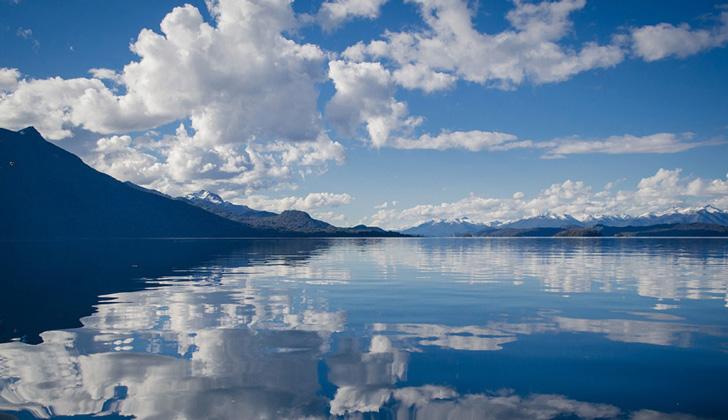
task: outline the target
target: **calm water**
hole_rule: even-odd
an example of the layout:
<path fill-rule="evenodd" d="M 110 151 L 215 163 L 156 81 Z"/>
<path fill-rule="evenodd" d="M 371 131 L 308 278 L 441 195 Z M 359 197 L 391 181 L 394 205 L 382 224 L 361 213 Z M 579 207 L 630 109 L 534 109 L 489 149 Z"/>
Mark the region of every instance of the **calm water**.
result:
<path fill-rule="evenodd" d="M 150 419 L 576 419 L 688 420 L 698 418 L 728 419 L 728 240 L 722 239 L 333 239 L 190 241 L 114 241 L 62 243 L 1 243 L 0 252 L 3 270 L 0 294 L 0 411 L 20 419 L 105 416 Z"/>

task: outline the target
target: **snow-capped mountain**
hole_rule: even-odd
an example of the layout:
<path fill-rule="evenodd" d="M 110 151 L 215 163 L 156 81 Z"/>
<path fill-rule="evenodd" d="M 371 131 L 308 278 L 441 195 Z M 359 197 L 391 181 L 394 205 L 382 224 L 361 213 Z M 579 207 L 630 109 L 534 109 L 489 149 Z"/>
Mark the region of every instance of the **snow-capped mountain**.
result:
<path fill-rule="evenodd" d="M 591 226 L 599 224 L 607 226 L 626 226 L 630 225 L 635 218 L 633 216 L 625 214 L 618 215 L 590 215 L 584 218 L 581 218 L 580 221 L 583 226 Z"/>
<path fill-rule="evenodd" d="M 404 234 L 422 236 L 442 237 L 455 236 L 462 236 L 467 234 L 476 232 L 488 227 L 488 225 L 471 221 L 467 217 L 463 218 L 442 220 L 444 219 L 425 222 L 413 227 L 400 231 Z"/>
<path fill-rule="evenodd" d="M 218 195 L 212 192 L 205 190 L 201 190 L 197 192 L 188 194 L 182 198 L 209 211 L 214 210 L 220 211 L 221 210 L 235 215 L 249 217 L 269 217 L 277 215 L 271 212 L 255 210 L 243 205 L 238 205 L 225 201 Z"/>
<path fill-rule="evenodd" d="M 179 198 L 219 216 L 260 229 L 266 229 L 272 232 L 295 232 L 300 235 L 327 236 L 397 236 L 398 234 L 380 229 L 361 225 L 354 228 L 340 228 L 323 221 L 312 218 L 308 213 L 296 210 L 286 210 L 279 214 L 266 211 L 255 210 L 243 205 L 238 205 L 225 201 L 218 195 L 209 191 L 202 190 Z"/>
<path fill-rule="evenodd" d="M 646 226 L 660 224 L 693 223 L 708 223 L 722 225 L 728 225 L 728 212 L 723 210 L 718 209 L 710 205 L 697 208 L 679 208 L 675 207 L 663 212 L 653 212 L 642 214 L 636 217 L 622 216 L 608 216 L 584 221 L 589 225 L 601 224 L 607 226 L 613 226 L 620 227 L 632 225 L 633 226 Z"/>
<path fill-rule="evenodd" d="M 206 190 L 200 190 L 200 191 L 188 194 L 184 198 L 190 201 L 198 202 L 202 201 L 214 204 L 223 205 L 226 203 L 220 196 L 216 194 Z"/>
<path fill-rule="evenodd" d="M 722 210 L 710 205 L 696 208 L 679 208 L 675 207 L 659 213 L 646 213 L 635 217 L 626 214 L 616 215 L 592 215 L 578 219 L 570 215 L 560 215 L 552 212 L 548 212 L 538 216 L 502 223 L 495 222 L 486 224 L 470 222 L 467 218 L 444 220 L 435 220 L 423 223 L 400 232 L 407 234 L 425 236 L 461 236 L 490 228 L 499 228 L 523 229 L 575 227 L 586 227 L 598 225 L 617 227 L 636 226 L 647 226 L 665 224 L 706 223 L 728 226 L 728 211 Z"/>

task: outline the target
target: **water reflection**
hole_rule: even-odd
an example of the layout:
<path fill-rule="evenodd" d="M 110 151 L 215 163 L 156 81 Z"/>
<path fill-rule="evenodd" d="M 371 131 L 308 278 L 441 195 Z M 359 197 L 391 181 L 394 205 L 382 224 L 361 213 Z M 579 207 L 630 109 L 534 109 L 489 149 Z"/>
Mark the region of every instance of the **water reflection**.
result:
<path fill-rule="evenodd" d="M 678 238 L 661 240 L 632 238 L 586 239 L 517 238 L 494 240 L 432 238 L 405 242 L 394 249 L 387 247 L 374 248 L 372 256 L 386 276 L 395 267 L 410 266 L 422 272 L 439 276 L 444 274 L 468 283 L 537 280 L 543 291 L 559 293 L 583 293 L 597 290 L 607 292 L 619 291 L 625 288 L 635 289 L 639 295 L 661 299 L 705 299 L 720 298 L 728 302 L 726 256 L 728 252 L 728 240 L 723 238 L 707 239 Z"/>
<path fill-rule="evenodd" d="M 137 280 L 180 279 L 185 278 L 210 282 L 221 276 L 223 268 L 228 262 L 235 266 L 259 265 L 278 266 L 284 265 L 289 270 L 306 267 L 305 262 L 313 255 L 322 252 L 331 245 L 330 241 L 314 239 L 298 240 L 256 240 L 93 240 L 24 242 L 0 241 L 0 266 L 2 270 L 2 292 L 0 296 L 0 343 L 16 337 L 32 343 L 39 342 L 38 334 L 48 330 L 80 326 L 79 319 L 91 313 L 100 296 L 118 291 L 136 291 L 146 288 L 149 284 Z"/>
<path fill-rule="evenodd" d="M 142 269 L 145 289 L 106 292 L 91 314 L 81 318 L 82 328 L 47 330 L 38 346 L 16 341 L 0 344 L 0 409 L 38 417 L 118 414 L 143 419 L 202 418 L 230 419 L 247 418 L 305 419 L 347 418 L 430 419 L 604 418 L 659 419 L 698 418 L 666 413 L 684 411 L 721 418 L 728 408 L 720 394 L 728 369 L 726 312 L 722 305 L 711 304 L 727 290 L 725 243 L 657 242 L 558 241 L 302 240 L 206 244 L 204 254 L 184 253 L 153 269 Z M 650 272 L 650 282 L 670 290 L 648 295 L 641 286 Z M 607 373 L 638 364 L 640 378 Z M 703 300 L 699 313 L 681 306 L 679 299 Z M 680 265 L 669 270 L 661 266 L 671 261 Z M 111 267 L 127 266 L 122 257 Z M 572 294 L 567 300 L 555 292 Z"/>

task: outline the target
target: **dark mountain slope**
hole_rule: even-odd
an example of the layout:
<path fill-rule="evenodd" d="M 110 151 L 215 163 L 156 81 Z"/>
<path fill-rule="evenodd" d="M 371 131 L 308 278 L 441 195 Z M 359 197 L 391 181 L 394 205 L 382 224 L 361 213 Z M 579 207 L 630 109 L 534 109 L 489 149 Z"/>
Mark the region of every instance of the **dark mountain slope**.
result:
<path fill-rule="evenodd" d="M 265 229 L 275 232 L 280 235 L 287 234 L 298 236 L 315 236 L 366 237 L 364 236 L 380 237 L 407 236 L 394 232 L 389 232 L 379 228 L 360 225 L 353 228 L 343 228 L 337 227 L 323 221 L 312 218 L 308 213 L 297 210 L 288 210 L 278 214 L 266 211 L 255 210 L 243 205 L 238 205 L 225 201 L 218 195 L 209 191 L 203 190 L 179 198 L 179 200 L 185 201 L 204 209 L 219 216 L 260 229 Z"/>
<path fill-rule="evenodd" d="M 72 238 L 95 237 L 203 237 L 270 236 L 272 232 L 253 228 L 222 218 L 181 201 L 174 200 L 127 185 L 86 165 L 76 156 L 44 140 L 34 128 L 30 127 L 18 132 L 0 129 L 0 239 Z"/>

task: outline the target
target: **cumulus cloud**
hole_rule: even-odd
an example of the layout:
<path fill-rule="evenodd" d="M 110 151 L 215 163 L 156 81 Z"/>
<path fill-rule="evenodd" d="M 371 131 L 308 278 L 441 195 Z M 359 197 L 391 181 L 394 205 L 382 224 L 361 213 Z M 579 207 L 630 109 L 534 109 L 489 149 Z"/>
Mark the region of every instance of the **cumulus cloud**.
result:
<path fill-rule="evenodd" d="M 317 22 L 321 25 L 324 30 L 330 31 L 337 28 L 346 21 L 358 17 L 372 19 L 379 16 L 380 7 L 388 0 L 335 0 L 333 1 L 328 1 L 322 4 L 316 17 Z"/>
<path fill-rule="evenodd" d="M 407 132 L 422 123 L 422 118 L 409 116 L 406 103 L 395 100 L 393 96 L 396 90 L 391 73 L 380 63 L 367 62 L 363 63 L 347 62 L 340 60 L 336 60 L 329 63 L 329 75 L 336 88 L 336 92 L 326 106 L 327 118 L 342 134 L 352 136 L 360 123 L 364 124 L 369 140 L 374 147 L 384 147 L 391 139 L 391 133 L 397 133 Z"/>
<path fill-rule="evenodd" d="M 21 76 L 20 72 L 16 69 L 12 68 L 0 68 L 0 92 L 5 91 L 13 91 L 17 86 L 18 80 Z"/>
<path fill-rule="evenodd" d="M 500 32 L 485 33 L 474 25 L 475 10 L 464 0 L 413 0 L 423 24 L 383 34 L 375 41 L 357 43 L 339 54 L 285 35 L 301 27 L 289 0 L 207 0 L 210 21 L 193 5 L 174 8 L 161 22 L 159 31 L 143 29 L 130 46 L 138 59 L 117 69 L 91 68 L 88 77 L 27 79 L 16 69 L 0 68 L 0 126 L 18 130 L 32 124 L 49 140 L 65 139 L 81 133 L 96 133 L 98 141 L 83 157 L 87 162 L 111 175 L 174 195 L 204 188 L 222 192 L 232 200 L 265 188 L 290 185 L 295 177 L 324 172 L 330 162 L 344 163 L 344 146 L 328 138 L 318 106 L 319 84 L 331 81 L 336 91 L 325 106 L 326 120 L 345 137 L 360 137 L 374 147 L 445 150 L 495 151 L 515 149 L 544 149 L 546 158 L 588 153 L 672 153 L 711 143 L 691 141 L 690 136 L 662 133 L 641 137 L 626 135 L 601 140 L 563 139 L 540 142 L 519 139 L 513 134 L 483 130 L 418 133 L 425 118 L 411 114 L 407 103 L 396 96 L 401 88 L 431 93 L 450 89 L 464 81 L 490 88 L 513 89 L 525 83 L 537 84 L 562 82 L 583 71 L 614 66 L 624 60 L 629 45 L 617 39 L 606 46 L 588 42 L 574 45 L 572 15 L 585 7 L 585 0 L 565 0 L 534 2 L 517 0 L 505 17 L 508 26 Z M 728 37 L 728 12 L 723 11 L 713 29 L 697 29 L 667 24 L 631 29 L 628 36 L 635 54 L 649 60 L 675 55 L 683 56 L 726 44 Z M 323 3 L 315 19 L 328 31 L 353 18 L 376 18 L 386 0 L 330 0 Z M 141 137 L 128 134 L 148 131 L 169 124 L 184 124 L 173 135 Z M 32 40 L 32 31 L 20 27 L 16 35 Z"/>
<path fill-rule="evenodd" d="M 639 214 L 662 211 L 676 205 L 686 206 L 711 204 L 719 208 L 728 208 L 728 173 L 725 179 L 707 179 L 691 176 L 684 176 L 680 168 L 672 170 L 661 168 L 654 175 L 642 178 L 633 190 L 623 189 L 613 191 L 615 183 L 608 184 L 600 191 L 580 181 L 569 180 L 546 187 L 535 196 L 529 198 L 524 192 L 517 192 L 507 198 L 484 197 L 473 194 L 457 201 L 438 204 L 423 204 L 401 210 L 379 206 L 376 213 L 361 222 L 392 229 L 397 229 L 411 226 L 434 219 L 449 219 L 466 217 L 475 222 L 488 223 L 497 221 L 501 222 L 536 216 L 546 213 L 568 214 L 582 221 L 593 215 Z"/>
<path fill-rule="evenodd" d="M 345 223 L 346 219 L 345 215 L 341 214 L 331 211 L 327 212 L 317 212 L 311 215 L 316 219 L 321 220 L 341 227 L 341 223 Z"/>
<path fill-rule="evenodd" d="M 366 44 L 361 42 L 346 49 L 339 60 L 330 63 L 329 75 L 336 87 L 336 93 L 326 107 L 327 118 L 344 133 L 350 133 L 360 124 L 364 126 L 373 146 L 380 147 L 390 142 L 390 136 L 403 137 L 421 122 L 421 118 L 409 116 L 406 103 L 397 100 L 394 96 L 398 87 L 434 92 L 453 87 L 460 80 L 508 90 L 527 81 L 537 84 L 563 81 L 578 73 L 592 69 L 614 66 L 624 59 L 624 52 L 619 45 L 602 46 L 592 43 L 583 44 L 578 50 L 558 44 L 573 28 L 568 14 L 584 7 L 585 0 L 564 0 L 555 2 L 529 3 L 518 1 L 506 17 L 511 27 L 497 34 L 480 33 L 472 24 L 473 11 L 464 0 L 413 0 L 417 5 L 426 28 L 386 33 L 379 39 Z M 419 140 L 420 145 L 436 142 L 431 148 L 441 149 L 453 139 L 454 135 L 433 137 L 428 135 Z M 406 148 L 416 147 L 417 141 L 399 141 Z M 461 139 L 470 134 L 459 133 Z"/>
<path fill-rule="evenodd" d="M 195 136 L 190 135 L 184 125 L 180 125 L 174 134 L 156 138 L 155 134 L 133 138 L 129 136 L 112 136 L 99 139 L 94 149 L 83 158 L 89 165 L 118 179 L 131 182 L 175 196 L 203 189 L 215 191 L 232 200 L 257 191 L 276 187 L 289 186 L 297 174 L 306 174 L 325 171 L 329 161 L 344 162 L 344 150 L 342 145 L 324 136 L 315 141 L 293 143 L 280 141 L 270 143 L 212 144 L 208 145 L 198 142 Z"/>
<path fill-rule="evenodd" d="M 267 210 L 267 211 L 280 212 L 287 210 L 295 210 L 308 211 L 331 207 L 338 207 L 350 204 L 354 201 L 353 197 L 345 193 L 310 193 L 305 197 L 297 197 L 293 196 L 275 199 L 260 195 L 252 195 L 245 198 L 241 203 L 256 209 Z"/>
<path fill-rule="evenodd" d="M 723 11 L 717 19 L 718 24 L 709 29 L 693 29 L 688 23 L 682 23 L 677 26 L 667 23 L 663 23 L 631 29 L 632 48 L 635 55 L 647 61 L 654 61 L 673 56 L 683 58 L 696 54 L 702 51 L 724 46 L 728 43 L 728 11 Z"/>
<path fill-rule="evenodd" d="M 298 26 L 289 1 L 211 0 L 206 3 L 215 22 L 206 22 L 198 9 L 190 5 L 175 8 L 160 22 L 161 34 L 144 28 L 130 47 L 140 60 L 129 63 L 120 71 L 96 68 L 90 70 L 91 78 L 22 79 L 17 69 L 0 70 L 0 126 L 18 130 L 32 124 L 48 139 L 57 140 L 71 137 L 80 130 L 106 135 L 83 157 L 91 164 L 116 176 L 173 194 L 185 193 L 202 186 L 250 191 L 288 182 L 296 171 L 302 174 L 325 171 L 327 162 L 344 162 L 344 147 L 326 136 L 317 106 L 318 92 L 317 84 L 326 80 L 324 52 L 316 45 L 296 43 L 282 35 Z M 156 139 L 158 144 L 144 145 L 117 134 L 149 130 L 181 119 L 186 124 L 173 135 Z"/>
<path fill-rule="evenodd" d="M 164 175 L 164 165 L 157 161 L 155 157 L 138 149 L 131 147 L 132 139 L 128 134 L 123 136 L 114 136 L 97 140 L 97 146 L 94 150 L 95 154 L 95 160 L 89 163 L 98 170 L 119 179 L 130 180 L 139 184 L 149 184 L 154 182 Z"/>
<path fill-rule="evenodd" d="M 458 79 L 503 88 L 511 88 L 529 79 L 536 84 L 563 81 L 576 74 L 590 69 L 613 66 L 624 60 L 624 51 L 617 45 L 602 46 L 588 42 L 576 50 L 557 44 L 572 31 L 571 12 L 584 8 L 585 0 L 569 0 L 535 3 L 515 1 L 515 8 L 506 15 L 511 27 L 499 33 L 491 34 L 479 32 L 472 23 L 473 12 L 463 0 L 434 1 L 430 0 L 415 0 L 427 29 L 384 34 L 384 39 L 365 44 L 358 44 L 343 52 L 348 59 L 360 61 L 368 57 L 388 59 L 392 62 L 397 78 L 403 86 L 431 91 L 446 88 Z"/>

